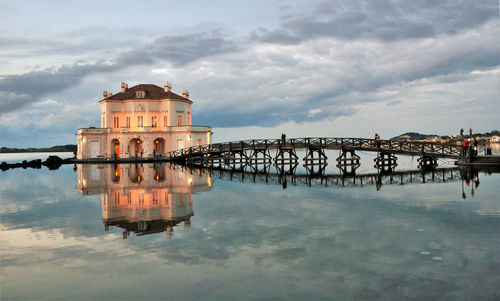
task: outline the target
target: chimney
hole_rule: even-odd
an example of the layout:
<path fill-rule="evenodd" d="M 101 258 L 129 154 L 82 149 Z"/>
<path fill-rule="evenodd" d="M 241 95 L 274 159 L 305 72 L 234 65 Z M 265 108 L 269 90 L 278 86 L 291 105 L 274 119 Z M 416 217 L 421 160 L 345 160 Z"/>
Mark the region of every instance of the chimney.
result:
<path fill-rule="evenodd" d="M 171 83 L 167 82 L 164 82 L 164 91 L 166 92 L 170 92 L 172 87 Z"/>
<path fill-rule="evenodd" d="M 189 98 L 189 92 L 185 89 L 183 89 L 182 92 L 182 96 L 186 98 Z"/>
<path fill-rule="evenodd" d="M 121 85 L 121 91 L 122 93 L 126 91 L 128 89 L 128 85 L 124 82 L 122 82 Z"/>
<path fill-rule="evenodd" d="M 103 91 L 103 98 L 107 98 L 108 96 L 108 92 L 107 91 Z"/>

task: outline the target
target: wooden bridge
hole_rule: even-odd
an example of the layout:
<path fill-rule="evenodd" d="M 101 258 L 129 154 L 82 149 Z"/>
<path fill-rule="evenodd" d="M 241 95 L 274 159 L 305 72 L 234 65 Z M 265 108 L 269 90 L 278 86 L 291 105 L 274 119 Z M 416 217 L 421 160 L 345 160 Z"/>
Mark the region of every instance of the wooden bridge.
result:
<path fill-rule="evenodd" d="M 247 140 L 213 144 L 186 148 L 170 152 L 168 155 L 171 160 L 184 164 L 233 169 L 246 165 L 256 166 L 273 164 L 277 166 L 293 165 L 298 164 L 297 150 L 303 150 L 307 153 L 303 159 L 304 166 L 309 167 L 327 165 L 327 157 L 324 150 L 341 150 L 340 156 L 336 159 L 338 167 L 352 173 L 359 165 L 360 157 L 355 154 L 356 151 L 363 151 L 376 152 L 375 166 L 384 169 L 391 169 L 397 165 L 396 154 L 418 156 L 421 167 L 437 167 L 437 158 L 461 159 L 462 147 L 458 145 L 432 142 L 427 142 L 380 140 L 357 138 L 292 138 L 290 139 L 277 139 Z"/>

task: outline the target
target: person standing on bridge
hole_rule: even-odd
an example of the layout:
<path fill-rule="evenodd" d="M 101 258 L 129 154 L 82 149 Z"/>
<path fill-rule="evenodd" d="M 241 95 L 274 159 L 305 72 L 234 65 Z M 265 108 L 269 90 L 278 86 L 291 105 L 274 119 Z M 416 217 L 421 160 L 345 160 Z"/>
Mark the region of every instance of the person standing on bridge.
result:
<path fill-rule="evenodd" d="M 379 135 L 378 134 L 377 132 L 375 135 L 374 141 L 375 139 L 375 145 L 378 147 L 380 147 L 380 143 L 381 139 Z"/>
<path fill-rule="evenodd" d="M 469 146 L 469 142 L 468 139 L 465 139 L 463 145 L 463 156 L 466 156 L 467 155 L 467 151 Z"/>
<path fill-rule="evenodd" d="M 473 155 L 476 156 L 478 155 L 478 142 L 476 138 L 477 137 L 473 137 L 473 151 L 474 151 Z"/>

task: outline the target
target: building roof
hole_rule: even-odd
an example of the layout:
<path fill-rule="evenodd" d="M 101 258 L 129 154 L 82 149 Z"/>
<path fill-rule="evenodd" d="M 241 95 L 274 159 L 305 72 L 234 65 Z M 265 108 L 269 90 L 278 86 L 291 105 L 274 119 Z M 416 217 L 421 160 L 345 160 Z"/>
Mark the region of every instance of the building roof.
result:
<path fill-rule="evenodd" d="M 192 101 L 184 97 L 172 92 L 171 91 L 167 92 L 162 88 L 153 84 L 140 84 L 125 90 L 125 92 L 120 92 L 109 97 L 102 99 L 105 100 L 124 100 L 147 99 L 160 100 L 164 99 L 168 99 L 179 100 L 188 102 L 192 103 Z M 146 95 L 142 98 L 137 98 L 136 91 L 144 91 Z"/>

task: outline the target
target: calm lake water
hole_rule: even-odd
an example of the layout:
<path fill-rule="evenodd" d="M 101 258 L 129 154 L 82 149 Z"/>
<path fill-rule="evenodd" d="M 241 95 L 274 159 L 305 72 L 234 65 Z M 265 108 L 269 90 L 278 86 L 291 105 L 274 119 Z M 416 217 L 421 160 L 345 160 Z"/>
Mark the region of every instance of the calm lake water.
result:
<path fill-rule="evenodd" d="M 57 170 L 15 169 L 0 173 L 1 222 L 0 235 L 1 271 L 1 299 L 122 300 L 369 300 L 500 300 L 500 173 L 467 172 L 467 181 L 462 180 L 460 171 L 447 164 L 434 174 L 404 173 L 381 177 L 347 178 L 310 179 L 302 177 L 282 179 L 271 177 L 188 170 L 166 164 L 110 165 L 66 165 Z"/>

